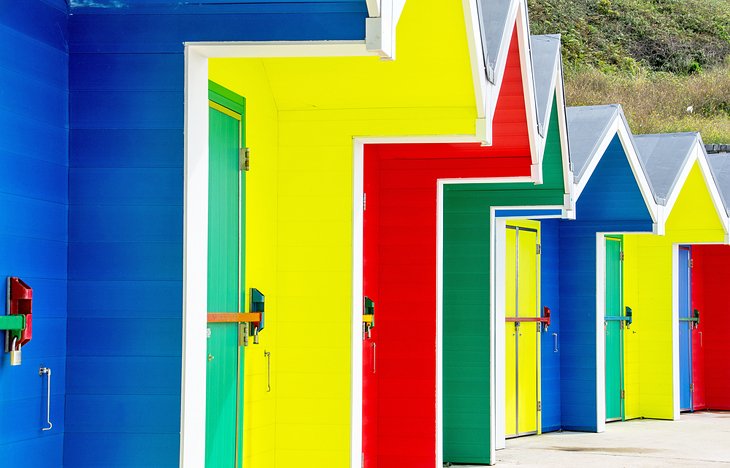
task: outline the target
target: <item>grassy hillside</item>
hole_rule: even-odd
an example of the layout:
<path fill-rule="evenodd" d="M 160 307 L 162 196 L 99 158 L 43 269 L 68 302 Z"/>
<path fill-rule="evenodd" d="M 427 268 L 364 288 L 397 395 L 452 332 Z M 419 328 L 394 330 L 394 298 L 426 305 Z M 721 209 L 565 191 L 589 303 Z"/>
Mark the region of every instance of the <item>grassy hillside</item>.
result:
<path fill-rule="evenodd" d="M 528 0 L 532 33 L 562 33 L 568 105 L 602 104 L 618 102 L 623 105 L 635 133 L 686 131 L 701 131 L 705 142 L 730 143 L 730 0 Z"/>

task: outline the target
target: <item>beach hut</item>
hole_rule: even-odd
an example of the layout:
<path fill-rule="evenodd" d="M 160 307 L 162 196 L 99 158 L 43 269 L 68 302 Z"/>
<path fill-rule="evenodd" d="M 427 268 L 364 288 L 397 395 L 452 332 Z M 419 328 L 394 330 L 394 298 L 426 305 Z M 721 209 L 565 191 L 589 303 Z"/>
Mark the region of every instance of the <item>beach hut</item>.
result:
<path fill-rule="evenodd" d="M 645 135 L 635 137 L 639 153 L 645 167 L 655 195 L 661 204 L 666 217 L 666 230 L 663 236 L 624 235 L 625 304 L 633 306 L 634 320 L 628 346 L 623 358 L 624 374 L 627 380 L 623 419 L 641 417 L 668 419 L 678 419 L 681 410 L 703 409 L 705 381 L 702 362 L 706 325 L 696 319 L 695 310 L 700 311 L 706 287 L 693 270 L 695 250 L 706 248 L 705 244 L 724 244 L 727 240 L 728 218 L 700 136 L 696 133 Z"/>
<path fill-rule="evenodd" d="M 527 177 L 502 179 L 447 179 L 439 181 L 440 201 L 438 231 L 442 249 L 437 251 L 437 278 L 441 279 L 437 305 L 437 368 L 442 374 L 443 383 L 440 398 L 443 402 L 443 461 L 458 463 L 494 463 L 496 449 L 503 447 L 507 420 L 516 421 L 521 402 L 534 406 L 534 416 L 526 422 L 526 432 L 540 431 L 537 411 L 539 390 L 521 393 L 522 402 L 518 401 L 517 389 L 507 397 L 506 336 L 505 315 L 508 274 L 517 259 L 515 248 L 507 255 L 508 246 L 518 246 L 516 227 L 527 227 L 523 242 L 536 242 L 536 219 L 570 216 L 573 207 L 570 182 L 572 178 L 568 160 L 566 121 L 562 92 L 562 76 L 558 37 L 533 37 L 532 41 L 539 122 L 545 134 L 541 184 L 536 184 Z M 538 382 L 537 353 L 521 369 Z M 532 273 L 523 268 L 523 277 L 532 277 L 533 298 L 537 294 L 535 280 L 538 261 L 533 256 Z M 508 278 L 516 286 L 522 279 L 515 275 Z M 533 223 L 530 227 L 523 221 L 512 222 L 529 218 Z M 513 143 L 515 138 L 506 138 L 504 144 Z M 537 246 L 533 244 L 530 251 L 535 255 Z"/>
<path fill-rule="evenodd" d="M 555 343 L 560 355 L 561 428 L 569 430 L 602 431 L 606 421 L 624 417 L 622 401 L 624 390 L 623 370 L 624 338 L 630 318 L 623 305 L 637 307 L 623 296 L 623 239 L 627 232 L 661 233 L 661 215 L 645 171 L 645 164 L 639 159 L 632 136 L 621 107 L 617 105 L 568 108 L 568 116 L 571 154 L 575 172 L 576 220 L 559 222 L 559 289 L 560 293 L 559 328 Z"/>

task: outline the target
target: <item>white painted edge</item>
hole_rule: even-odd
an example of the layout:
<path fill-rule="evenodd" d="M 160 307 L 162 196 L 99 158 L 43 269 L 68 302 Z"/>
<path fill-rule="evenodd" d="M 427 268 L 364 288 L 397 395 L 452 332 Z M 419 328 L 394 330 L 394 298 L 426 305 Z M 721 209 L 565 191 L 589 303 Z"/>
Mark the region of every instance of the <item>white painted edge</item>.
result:
<path fill-rule="evenodd" d="M 614 117 L 603 137 L 596 146 L 589 160 L 583 175 L 574 188 L 574 193 L 576 200 L 579 199 L 589 180 L 591 179 L 592 175 L 606 151 L 617 131 L 618 127 L 618 123 L 616 117 Z"/>
<path fill-rule="evenodd" d="M 492 347 L 493 365 L 494 369 L 492 383 L 491 399 L 494 416 L 493 444 L 494 450 L 506 449 L 506 394 L 505 390 L 506 378 L 506 339 L 505 335 L 506 327 L 505 321 L 506 291 L 505 271 L 506 267 L 506 218 L 496 218 L 496 210 L 492 207 L 491 218 L 492 241 L 490 248 L 492 252 L 491 256 L 494 260 L 490 264 L 490 275 L 494 293 L 490 295 L 490 308 L 494 313 L 490 313 L 490 324 L 494 334 Z"/>
<path fill-rule="evenodd" d="M 184 192 L 183 279 L 181 410 L 180 449 L 180 468 L 197 468 L 205 465 L 206 383 L 206 372 L 207 284 L 207 229 L 201 229 L 201 224 L 207 226 L 208 214 L 208 74 L 207 59 L 196 51 L 185 48 L 185 137 Z"/>
<path fill-rule="evenodd" d="M 679 244 L 672 244 L 672 314 L 671 330 L 672 344 L 672 376 L 673 420 L 679 420 L 680 416 L 680 364 L 679 359 L 680 355 L 679 350 L 679 256 Z"/>
<path fill-rule="evenodd" d="M 527 7 L 524 0 L 519 0 L 516 19 L 517 36 L 520 52 L 520 62 L 528 130 L 531 152 L 532 164 L 538 166 L 540 173 L 535 182 L 541 183 L 542 159 L 544 151 L 545 139 L 539 134 L 538 129 L 539 125 L 536 95 L 534 79 L 534 65 L 532 60 L 531 45 L 531 41 L 529 33 L 529 21 L 527 15 Z"/>
<path fill-rule="evenodd" d="M 654 233 L 658 234 L 658 226 L 664 226 L 665 220 L 659 217 L 659 210 L 649 183 L 648 178 L 639 159 L 638 152 L 634 144 L 633 137 L 621 110 L 617 119 L 618 127 L 618 135 L 626 154 L 635 179 L 639 186 L 642 197 L 654 223 Z"/>
<path fill-rule="evenodd" d="M 565 103 L 564 86 L 562 60 L 559 54 L 557 65 L 557 72 L 555 93 L 558 106 L 558 119 L 560 138 L 561 151 L 563 162 L 563 180 L 565 191 L 565 204 L 568 208 L 569 216 L 575 216 L 575 208 L 577 196 L 574 193 L 574 177 L 570 161 L 569 132 L 567 120 L 567 107 Z"/>
<path fill-rule="evenodd" d="M 369 17 L 379 17 L 380 15 L 380 0 L 366 0 L 366 3 Z"/>
<path fill-rule="evenodd" d="M 441 181 L 437 181 L 437 204 L 436 263 L 436 359 L 436 468 L 443 468 L 443 356 L 443 233 L 444 225 L 443 220 L 444 214 L 443 210 L 444 198 L 444 185 Z"/>
<path fill-rule="evenodd" d="M 474 90 L 477 107 L 477 135 L 483 132 L 481 140 L 484 145 L 492 145 L 491 124 L 493 115 L 487 116 L 487 109 L 491 107 L 491 99 L 490 86 L 486 77 L 486 65 L 484 61 L 483 49 L 486 47 L 482 42 L 478 11 L 477 0 L 462 0 L 462 4 L 465 17 L 465 23 L 467 30 L 467 39 L 469 50 Z"/>
<path fill-rule="evenodd" d="M 363 255 L 363 236 L 364 218 L 363 205 L 364 183 L 364 142 L 356 139 L 353 143 L 353 190 L 352 211 L 353 215 L 352 232 L 352 301 L 351 308 L 352 312 L 351 327 L 351 386 L 350 393 L 351 397 L 350 458 L 350 467 L 357 468 L 361 466 L 362 448 L 363 368 L 362 337 L 363 289 L 364 262 Z"/>
<path fill-rule="evenodd" d="M 366 19 L 366 45 L 368 50 L 378 55 L 385 60 L 394 60 L 396 55 L 396 27 L 405 4 L 406 0 L 380 0 L 376 15 L 369 14 L 370 17 Z M 368 9 L 370 14 L 370 4 L 379 1 L 377 0 L 368 0 Z"/>
<path fill-rule="evenodd" d="M 183 43 L 186 47 L 207 58 L 268 58 L 291 57 L 334 57 L 367 56 L 378 55 L 367 50 L 365 41 L 273 41 L 260 42 L 242 41 L 231 41 L 229 42 L 189 42 Z"/>
<path fill-rule="evenodd" d="M 725 231 L 726 237 L 730 236 L 730 218 L 724 206 L 717 182 L 714 178 L 704 146 L 700 136 L 696 145 L 695 150 L 697 153 L 697 158 L 702 174 L 711 197 L 717 214 L 723 225 Z"/>
<path fill-rule="evenodd" d="M 508 59 L 512 31 L 516 24 L 516 20 L 518 12 L 518 2 L 523 0 L 511 0 L 504 29 L 502 35 L 502 46 L 498 52 L 495 62 L 495 68 L 494 72 L 495 82 L 489 86 L 493 89 L 493 95 L 497 98 L 490 101 L 491 106 L 490 113 L 491 119 L 493 120 L 497 104 L 498 97 L 501 89 L 504 73 L 498 73 L 497 70 L 504 70 Z M 520 53 L 522 56 L 525 51 L 521 49 Z"/>
<path fill-rule="evenodd" d="M 606 232 L 596 232 L 596 318 L 595 326 L 596 340 L 596 432 L 604 432 L 606 424 L 605 388 L 606 384 L 605 379 L 605 337 L 604 328 L 605 306 L 606 257 L 605 238 Z"/>

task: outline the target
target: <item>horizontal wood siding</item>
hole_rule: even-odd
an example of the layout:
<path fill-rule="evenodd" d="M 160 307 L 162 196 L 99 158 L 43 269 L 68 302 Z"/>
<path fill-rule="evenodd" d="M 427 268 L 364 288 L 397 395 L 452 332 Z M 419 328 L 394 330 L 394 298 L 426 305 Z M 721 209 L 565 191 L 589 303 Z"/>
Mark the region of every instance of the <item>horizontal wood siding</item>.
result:
<path fill-rule="evenodd" d="M 0 460 L 18 460 L 25 467 L 61 466 L 63 458 L 67 292 L 68 102 L 67 12 L 65 2 L 31 0 L 22 2 L 2 2 L 0 20 L 0 64 L 0 179 L 0 297 L 6 297 L 6 276 L 19 276 L 34 289 L 34 339 L 22 349 L 22 366 L 10 367 L 8 354 L 1 352 L 0 373 Z M 51 417 L 54 430 L 41 432 L 45 419 L 45 388 L 38 372 L 40 366 L 52 368 Z"/>
<path fill-rule="evenodd" d="M 491 411 L 489 407 L 490 389 L 494 383 L 489 380 L 489 368 L 491 356 L 490 323 L 490 290 L 492 282 L 490 275 L 490 211 L 493 206 L 562 205 L 564 198 L 562 159 L 557 104 L 554 100 L 547 136 L 543 166 L 545 182 L 541 185 L 527 184 L 483 184 L 446 186 L 444 196 L 444 280 L 443 315 L 444 461 L 463 463 L 495 463 L 490 458 L 490 427 Z M 500 141 L 495 138 L 495 146 Z"/>
<path fill-rule="evenodd" d="M 560 336 L 561 372 L 561 409 L 563 430 L 595 431 L 597 406 L 596 395 L 596 374 L 604 370 L 596 368 L 596 232 L 651 232 L 652 221 L 617 135 L 612 140 L 581 195 L 576 205 L 577 221 L 560 221 L 560 304 L 561 332 Z"/>
<path fill-rule="evenodd" d="M 177 466 L 179 459 L 183 234 L 183 162 L 184 70 L 183 43 L 187 41 L 274 40 L 363 40 L 365 11 L 363 2 L 262 4 L 246 2 L 212 5 L 181 5 L 168 2 L 130 2 L 123 8 L 89 8 L 76 1 L 70 17 L 70 126 L 68 296 L 69 301 L 67 428 L 64 463 L 69 467 Z"/>

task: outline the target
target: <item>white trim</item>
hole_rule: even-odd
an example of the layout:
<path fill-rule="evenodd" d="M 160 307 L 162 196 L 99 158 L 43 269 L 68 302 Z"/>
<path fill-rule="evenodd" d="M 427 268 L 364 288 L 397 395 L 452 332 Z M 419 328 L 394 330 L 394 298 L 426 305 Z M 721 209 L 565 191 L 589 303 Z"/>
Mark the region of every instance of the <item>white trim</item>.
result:
<path fill-rule="evenodd" d="M 380 0 L 366 0 L 366 3 L 369 17 L 379 17 L 380 15 Z"/>
<path fill-rule="evenodd" d="M 467 184 L 471 185 L 478 184 L 507 183 L 529 183 L 533 182 L 532 178 L 528 176 L 514 176 L 510 177 L 479 178 L 449 178 L 437 179 L 444 184 L 452 185 Z"/>
<path fill-rule="evenodd" d="M 495 214 L 496 210 L 492 209 L 490 214 L 491 218 L 492 241 L 490 247 L 493 260 L 490 264 L 490 276 L 494 293 L 490 295 L 490 309 L 495 313 L 490 313 L 490 322 L 493 333 L 492 350 L 493 362 L 489 365 L 494 368 L 490 396 L 495 420 L 493 434 L 493 451 L 506 448 L 506 409 L 505 405 L 506 397 L 505 390 L 506 368 L 505 357 L 506 353 L 505 320 L 506 289 L 505 273 L 506 265 L 506 218 L 497 218 Z"/>
<path fill-rule="evenodd" d="M 574 193 L 574 187 L 573 183 L 574 177 L 571 165 L 570 159 L 569 136 L 564 91 L 564 84 L 562 66 L 562 60 L 559 53 L 557 64 L 558 74 L 556 81 L 559 85 L 555 90 L 558 109 L 558 119 L 560 138 L 561 151 L 563 162 L 563 179 L 565 192 L 565 204 L 568 208 L 569 216 L 575 216 L 575 208 L 577 196 Z M 548 129 L 546 129 L 545 139 L 547 139 L 549 129 L 549 119 L 548 122 Z"/>
<path fill-rule="evenodd" d="M 477 0 L 462 0 L 467 32 L 467 38 L 471 63 L 472 76 L 477 107 L 476 133 L 483 145 L 492 145 L 492 114 L 487 120 L 487 109 L 491 109 L 492 103 L 491 85 L 487 81 L 483 50 L 485 46 L 482 42 L 478 11 Z"/>
<path fill-rule="evenodd" d="M 366 45 L 368 50 L 380 56 L 386 60 L 394 60 L 396 51 L 396 27 L 403 9 L 406 0 L 380 0 L 377 15 L 370 14 L 370 18 L 366 18 Z M 378 0 L 368 0 L 368 8 L 370 12 L 371 4 Z"/>
<path fill-rule="evenodd" d="M 227 42 L 184 42 L 185 47 L 193 50 L 200 55 L 207 58 L 266 58 L 289 57 L 336 57 L 367 56 L 378 55 L 366 50 L 365 41 L 273 41 L 260 42 L 242 41 L 231 41 Z"/>
<path fill-rule="evenodd" d="M 672 245 L 672 310 L 671 314 L 672 318 L 671 327 L 672 351 L 672 383 L 673 409 L 672 420 L 679 420 L 680 416 L 680 379 L 679 326 L 679 244 L 676 243 Z"/>
<path fill-rule="evenodd" d="M 665 220 L 660 219 L 658 205 L 655 200 L 653 193 L 646 174 L 640 161 L 637 150 L 634 145 L 631 131 L 627 124 L 621 110 L 619 116 L 618 135 L 626 155 L 634 177 L 638 184 L 646 206 L 649 211 L 654 224 L 654 232 L 656 235 L 659 224 L 663 228 Z"/>
<path fill-rule="evenodd" d="M 593 173 L 597 167 L 599 162 L 602 158 L 611 142 L 617 133 L 618 127 L 618 123 L 615 116 L 614 119 L 610 124 L 607 131 L 604 133 L 603 138 L 595 148 L 595 149 L 589 160 L 583 175 L 582 175 L 580 180 L 575 184 L 574 193 L 576 200 L 579 199 L 588 182 L 591 178 Z"/>
<path fill-rule="evenodd" d="M 350 466 L 354 468 L 360 467 L 362 452 L 362 416 L 363 398 L 362 389 L 363 383 L 362 324 L 363 302 L 363 237 L 364 215 L 363 211 L 364 177 L 364 145 L 362 141 L 354 140 L 353 145 L 353 200 L 352 266 L 352 302 L 351 339 L 351 389 Z"/>
<path fill-rule="evenodd" d="M 207 327 L 207 255 L 208 229 L 200 229 L 201 219 L 207 227 L 208 211 L 208 74 L 207 59 L 202 55 L 186 47 L 185 52 L 185 121 L 186 126 L 184 177 L 184 234 L 182 337 L 181 414 L 180 439 L 180 468 L 191 468 L 205 466 L 205 437 L 200 436 L 201 427 L 204 435 L 206 420 L 205 403 L 206 399 L 206 363 L 205 359 L 207 344 L 205 331 Z"/>
<path fill-rule="evenodd" d="M 606 424 L 605 387 L 605 334 L 604 330 L 605 302 L 606 260 L 605 237 L 608 233 L 601 232 L 596 232 L 596 319 L 595 327 L 596 345 L 596 432 L 604 432 Z"/>
<path fill-rule="evenodd" d="M 523 0 L 511 0 L 509 10 L 506 19 L 501 42 L 502 46 L 499 51 L 495 61 L 494 78 L 494 83 L 490 86 L 494 88 L 494 95 L 497 99 L 493 99 L 491 102 L 490 116 L 493 121 L 497 103 L 498 96 L 499 97 L 504 76 L 504 71 L 506 64 L 508 58 L 512 32 L 516 25 L 516 20 L 518 12 L 518 2 Z M 524 50 L 520 50 L 521 56 Z"/>
<path fill-rule="evenodd" d="M 443 230 L 444 226 L 443 222 L 444 184 L 439 181 L 437 183 L 437 200 L 436 269 L 436 370 L 436 467 L 439 468 L 443 467 Z"/>
<path fill-rule="evenodd" d="M 713 176 L 701 137 L 698 137 L 698 141 L 695 148 L 699 165 L 708 190 L 713 201 L 714 207 L 726 233 L 726 243 L 730 233 L 730 219 L 726 210 L 720 194 L 718 185 Z"/>
<path fill-rule="evenodd" d="M 519 0 L 516 21 L 517 36 L 520 53 L 520 62 L 523 86 L 523 92 L 528 128 L 528 134 L 530 143 L 532 164 L 537 167 L 538 173 L 535 178 L 536 183 L 542 183 L 542 159 L 544 148 L 544 143 L 538 131 L 539 126 L 536 96 L 534 78 L 534 65 L 532 61 L 531 46 L 529 31 L 529 21 L 527 18 L 527 7 L 523 0 Z"/>

